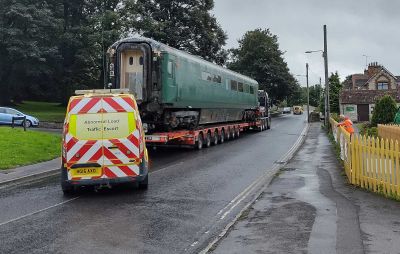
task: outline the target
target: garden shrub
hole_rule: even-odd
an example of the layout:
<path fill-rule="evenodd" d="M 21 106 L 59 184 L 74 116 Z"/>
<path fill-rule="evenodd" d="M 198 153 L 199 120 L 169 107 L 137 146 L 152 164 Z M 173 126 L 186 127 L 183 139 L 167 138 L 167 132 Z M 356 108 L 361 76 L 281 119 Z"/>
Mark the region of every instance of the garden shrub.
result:
<path fill-rule="evenodd" d="M 378 123 L 379 124 L 387 124 L 393 122 L 397 111 L 397 106 L 395 101 L 390 95 L 386 95 L 384 96 L 378 100 L 375 106 L 371 122 L 371 126 L 376 127 Z"/>

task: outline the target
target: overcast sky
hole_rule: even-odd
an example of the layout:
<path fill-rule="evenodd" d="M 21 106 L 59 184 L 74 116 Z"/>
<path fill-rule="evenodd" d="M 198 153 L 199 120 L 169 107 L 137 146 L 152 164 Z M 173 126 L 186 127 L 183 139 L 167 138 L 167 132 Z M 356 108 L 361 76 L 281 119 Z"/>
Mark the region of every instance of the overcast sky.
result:
<path fill-rule="evenodd" d="M 328 50 L 329 72 L 338 71 L 342 81 L 349 74 L 362 72 L 365 66 L 365 59 L 364 55 L 368 55 L 368 62 L 375 61 L 383 65 L 395 75 L 400 75 L 400 0 L 215 0 L 214 14 L 228 36 L 226 48 L 238 47 L 237 41 L 246 31 L 258 28 L 269 28 L 272 33 L 278 36 L 281 50 L 286 52 L 284 56 L 292 74 L 305 74 L 305 63 L 308 62 L 310 66 L 310 84 L 319 83 L 319 76 L 324 83 L 323 59 L 321 53 L 305 54 L 306 50 L 318 50 L 323 49 L 323 25 L 327 24 L 328 38 Z M 305 78 L 297 77 L 301 85 L 305 85 Z"/>

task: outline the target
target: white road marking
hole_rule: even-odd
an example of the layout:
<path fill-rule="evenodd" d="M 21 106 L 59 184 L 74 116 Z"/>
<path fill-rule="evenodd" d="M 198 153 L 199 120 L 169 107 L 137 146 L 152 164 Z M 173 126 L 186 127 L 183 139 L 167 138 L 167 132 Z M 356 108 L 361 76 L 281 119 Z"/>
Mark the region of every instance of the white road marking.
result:
<path fill-rule="evenodd" d="M 26 214 L 13 219 L 0 223 L 0 226 L 6 225 L 6 224 L 17 221 L 30 216 L 37 214 L 42 212 L 56 207 L 72 201 L 78 199 L 80 196 L 73 198 L 56 204 L 42 209 L 38 210 L 37 211 Z"/>
<path fill-rule="evenodd" d="M 245 211 L 250 207 L 253 202 L 254 201 L 250 201 L 243 207 L 233 220 L 231 220 L 228 224 L 223 230 L 214 240 L 209 243 L 207 247 L 200 252 L 202 254 L 206 254 L 220 239 L 226 235 L 228 231 L 236 222 L 243 213 Z M 286 164 L 286 160 L 290 158 L 293 154 L 291 153 L 298 148 L 303 141 L 303 138 L 308 130 L 308 124 L 303 129 L 299 136 L 299 137 L 293 145 L 283 157 L 278 161 L 284 161 Z M 256 180 L 241 193 L 232 200 L 235 200 L 240 196 L 244 195 L 244 192 L 247 192 L 247 194 L 235 203 L 220 219 L 221 220 L 227 216 L 233 209 L 236 206 L 250 194 L 249 187 L 255 187 L 257 182 L 268 178 L 269 176 L 266 174 L 260 178 Z M 275 165 L 271 171 L 274 172 L 278 168 L 282 167 L 282 165 Z M 231 205 L 232 201 L 228 205 L 221 210 L 223 210 Z M 204 234 L 208 233 L 210 231 L 206 231 Z"/>

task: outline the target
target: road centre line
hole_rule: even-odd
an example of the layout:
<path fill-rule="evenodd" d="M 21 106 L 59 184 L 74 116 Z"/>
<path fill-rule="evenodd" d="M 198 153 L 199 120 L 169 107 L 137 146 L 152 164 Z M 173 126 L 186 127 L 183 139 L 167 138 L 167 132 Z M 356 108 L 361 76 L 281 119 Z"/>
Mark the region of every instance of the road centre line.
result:
<path fill-rule="evenodd" d="M 0 226 L 6 225 L 6 224 L 17 221 L 30 216 L 37 214 L 50 209 L 57 207 L 66 203 L 72 202 L 73 201 L 79 198 L 81 196 L 77 196 L 79 197 L 72 198 L 68 200 L 61 202 L 51 206 L 38 210 L 34 212 L 29 213 L 18 217 L 7 221 L 5 222 L 0 223 Z"/>

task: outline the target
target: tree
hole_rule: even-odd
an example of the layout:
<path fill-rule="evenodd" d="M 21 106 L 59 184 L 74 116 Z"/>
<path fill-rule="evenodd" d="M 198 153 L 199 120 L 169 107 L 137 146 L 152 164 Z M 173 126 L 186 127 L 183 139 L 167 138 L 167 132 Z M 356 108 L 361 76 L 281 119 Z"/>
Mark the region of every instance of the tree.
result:
<path fill-rule="evenodd" d="M 322 90 L 321 85 L 317 84 L 314 85 L 309 87 L 309 97 L 310 105 L 315 107 L 319 107 L 320 102 L 320 98 L 322 94 Z"/>
<path fill-rule="evenodd" d="M 4 0 L 0 2 L 0 80 L 1 86 L 0 104 L 10 104 L 12 100 L 17 101 L 21 101 L 21 95 L 25 93 L 25 90 L 32 90 L 32 87 L 38 87 L 42 86 L 47 87 L 46 84 L 54 74 L 55 70 L 53 63 L 59 60 L 59 56 L 56 45 L 54 43 L 60 23 L 55 17 L 52 12 L 47 1 L 33 0 Z"/>
<path fill-rule="evenodd" d="M 283 53 L 279 48 L 278 40 L 277 36 L 272 34 L 268 29 L 258 29 L 246 32 L 244 36 L 239 41 L 239 47 L 235 49 L 230 50 L 231 56 L 231 60 L 228 64 L 228 68 L 253 78 L 259 82 L 261 90 L 265 88 L 272 98 L 276 100 L 282 100 L 296 92 L 297 86 L 296 87 L 297 82 L 294 77 L 290 74 L 286 63 L 283 58 Z"/>
<path fill-rule="evenodd" d="M 397 105 L 394 99 L 389 95 L 385 95 L 377 101 L 377 102 L 374 109 L 371 121 L 371 125 L 376 127 L 378 123 L 379 124 L 385 124 L 393 122 L 397 111 Z"/>
<path fill-rule="evenodd" d="M 336 73 L 331 73 L 331 75 L 329 78 L 329 98 L 330 112 L 339 114 L 340 110 L 339 105 L 339 96 L 342 86 L 342 84 L 341 84 L 338 72 L 334 72 Z"/>
<path fill-rule="evenodd" d="M 124 0 L 125 12 L 124 18 L 127 24 L 125 28 L 126 33 L 136 32 L 144 36 L 155 39 L 168 45 L 191 53 L 200 56 L 205 59 L 222 65 L 225 62 L 227 54 L 222 48 L 225 43 L 227 36 L 218 23 L 215 18 L 210 12 L 214 6 L 214 0 L 156 0 L 152 1 L 144 0 Z"/>

